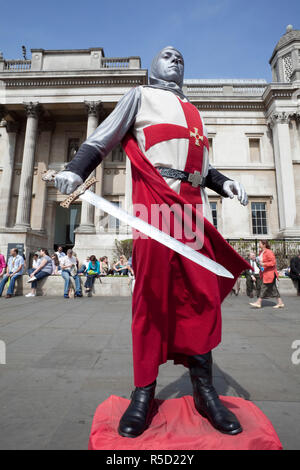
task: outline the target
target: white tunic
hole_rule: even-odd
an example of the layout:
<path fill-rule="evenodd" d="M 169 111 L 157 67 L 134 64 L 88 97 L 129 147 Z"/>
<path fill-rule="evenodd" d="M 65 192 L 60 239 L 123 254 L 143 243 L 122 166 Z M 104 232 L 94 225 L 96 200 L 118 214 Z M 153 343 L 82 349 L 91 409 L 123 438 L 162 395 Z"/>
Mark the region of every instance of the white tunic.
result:
<path fill-rule="evenodd" d="M 144 130 L 146 127 L 158 124 L 174 124 L 188 128 L 186 118 L 179 100 L 186 103 L 188 99 L 182 99 L 172 91 L 150 86 L 140 86 L 130 90 L 120 101 L 114 110 L 87 139 L 85 143 L 97 149 L 97 153 L 102 160 L 120 142 L 128 131 L 132 131 L 141 150 L 154 166 L 164 166 L 184 171 L 187 159 L 189 144 L 188 138 L 182 138 L 163 141 L 146 150 Z M 203 203 L 203 215 L 212 222 L 212 216 L 205 189 L 199 187 Z M 206 177 L 209 169 L 208 150 L 204 146 L 201 176 Z M 164 178 L 168 185 L 179 194 L 181 181 L 171 178 Z M 126 198 L 129 204 L 127 208 L 130 212 L 131 189 L 127 184 L 126 191 Z M 69 165 L 67 169 L 76 173 L 75 157 Z M 206 129 L 202 121 L 204 136 L 208 137 Z M 130 164 L 126 167 L 130 172 Z"/>
<path fill-rule="evenodd" d="M 189 140 L 184 138 L 166 140 L 154 145 L 147 150 L 145 148 L 145 138 L 144 129 L 149 126 L 160 124 L 171 124 L 188 127 L 183 109 L 179 101 L 181 99 L 170 91 L 149 87 L 141 87 L 141 95 L 140 106 L 133 127 L 133 133 L 141 150 L 154 166 L 164 166 L 184 171 L 187 160 L 189 144 Z M 204 216 L 211 220 L 211 212 L 205 188 L 199 187 L 203 203 Z M 209 166 L 208 149 L 204 147 L 201 173 L 203 177 L 207 176 Z M 180 190 L 181 181 L 173 178 L 164 178 L 168 185 L 179 194 Z M 203 129 L 203 135 L 207 136 L 207 132 L 199 112 L 199 117 L 202 123 Z M 188 102 L 186 99 L 181 101 Z"/>

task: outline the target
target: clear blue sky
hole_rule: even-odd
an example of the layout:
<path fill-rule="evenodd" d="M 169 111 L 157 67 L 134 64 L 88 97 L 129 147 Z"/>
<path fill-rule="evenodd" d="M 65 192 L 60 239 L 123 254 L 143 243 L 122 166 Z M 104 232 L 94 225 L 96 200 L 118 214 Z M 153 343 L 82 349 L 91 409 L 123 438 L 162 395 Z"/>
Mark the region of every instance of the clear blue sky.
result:
<path fill-rule="evenodd" d="M 0 8 L 0 50 L 7 59 L 22 58 L 21 45 L 26 45 L 30 57 L 30 48 L 59 49 L 70 49 L 96 47 L 103 47 L 106 57 L 127 56 L 141 56 L 143 68 L 148 68 L 155 53 L 166 45 L 174 45 L 183 53 L 185 60 L 185 78 L 264 78 L 270 81 L 271 75 L 268 61 L 279 38 L 283 35 L 288 24 L 293 24 L 295 29 L 300 29 L 300 0 L 173 0 L 167 2 L 163 0 L 91 0 L 77 1 L 55 0 L 44 2 L 40 0 L 3 1 Z"/>

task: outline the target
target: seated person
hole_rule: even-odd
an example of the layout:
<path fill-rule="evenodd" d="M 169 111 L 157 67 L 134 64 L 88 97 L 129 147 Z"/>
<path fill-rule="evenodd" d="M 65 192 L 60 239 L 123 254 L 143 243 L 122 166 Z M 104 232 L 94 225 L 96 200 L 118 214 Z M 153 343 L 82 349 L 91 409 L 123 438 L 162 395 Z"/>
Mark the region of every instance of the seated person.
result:
<path fill-rule="evenodd" d="M 29 280 L 26 282 L 31 283 L 32 288 L 30 293 L 26 294 L 25 297 L 36 297 L 37 282 L 42 279 L 46 277 L 51 275 L 53 270 L 52 260 L 49 255 L 48 251 L 43 248 L 40 250 L 40 255 L 39 262 L 36 268 L 31 270 Z"/>
<path fill-rule="evenodd" d="M 110 274 L 112 271 L 110 267 L 109 261 L 107 256 L 104 256 L 99 259 L 100 261 L 100 275 L 103 276 Z"/>
<path fill-rule="evenodd" d="M 100 273 L 100 264 L 96 257 L 97 256 L 92 255 L 88 264 L 86 271 L 86 278 L 85 287 L 87 292 L 91 291 L 92 288 L 96 277 L 99 277 Z"/>
<path fill-rule="evenodd" d="M 39 258 L 39 252 L 35 252 L 37 253 L 34 253 L 32 261 L 32 268 L 29 268 L 35 270 L 38 266 L 40 261 Z M 29 271 L 30 271 L 28 268 L 28 274 L 30 274 Z"/>
<path fill-rule="evenodd" d="M 3 278 L 0 284 L 0 298 L 2 295 L 5 284 L 9 281 L 9 286 L 7 290 L 6 298 L 11 298 L 13 294 L 16 279 L 23 275 L 24 269 L 24 258 L 18 254 L 18 248 L 14 248 L 10 250 L 10 256 L 7 264 L 6 273 Z"/>
<path fill-rule="evenodd" d="M 0 253 L 0 277 L 1 277 L 5 274 L 6 270 L 6 265 L 7 267 L 4 255 Z"/>
<path fill-rule="evenodd" d="M 58 246 L 57 252 L 54 253 L 57 255 L 57 256 L 59 260 L 59 262 L 60 262 L 62 258 L 66 256 L 66 255 L 63 250 L 63 247 L 62 246 Z"/>
<path fill-rule="evenodd" d="M 40 252 L 36 252 L 33 254 L 32 261 L 32 267 L 27 269 L 27 272 L 29 276 L 30 276 L 35 269 L 39 266 L 40 260 Z"/>
<path fill-rule="evenodd" d="M 85 263 L 83 263 L 78 271 L 79 276 L 80 275 L 82 275 L 86 274 L 87 268 L 90 261 L 90 257 L 88 256 L 87 255 Z"/>
<path fill-rule="evenodd" d="M 129 266 L 126 258 L 124 255 L 120 255 L 120 260 L 115 263 L 113 267 L 113 274 L 116 275 L 128 275 L 128 270 Z"/>
<path fill-rule="evenodd" d="M 51 257 L 52 261 L 52 275 L 56 275 L 60 274 L 61 269 L 58 257 L 56 253 L 53 253 Z"/>
<path fill-rule="evenodd" d="M 73 252 L 72 248 L 67 250 L 67 255 L 61 258 L 60 262 L 61 268 L 61 274 L 65 282 L 64 289 L 64 298 L 69 298 L 70 277 L 74 278 L 75 284 L 75 297 L 82 297 L 80 282 L 79 277 L 77 273 L 77 259 L 73 256 Z"/>

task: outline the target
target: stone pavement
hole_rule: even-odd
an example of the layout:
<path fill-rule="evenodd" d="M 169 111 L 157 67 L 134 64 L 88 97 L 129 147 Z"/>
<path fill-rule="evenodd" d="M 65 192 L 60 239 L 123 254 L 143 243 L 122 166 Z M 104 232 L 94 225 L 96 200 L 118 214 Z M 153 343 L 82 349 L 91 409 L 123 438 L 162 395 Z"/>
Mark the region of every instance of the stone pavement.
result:
<path fill-rule="evenodd" d="M 60 297 L 42 297 L 32 298 L 16 297 L 9 300 L 0 298 L 0 340 L 5 341 L 7 348 L 6 365 L 0 365 L 0 449 L 86 449 L 93 415 L 97 406 L 112 394 L 129 398 L 132 387 L 132 368 L 130 326 L 131 309 L 130 298 L 117 297 L 70 299 L 66 300 Z M 248 298 L 231 296 L 226 299 L 223 305 L 223 342 L 215 351 L 215 383 L 219 394 L 238 396 L 254 401 L 272 421 L 285 449 L 300 449 L 300 365 L 293 365 L 291 358 L 294 351 L 291 346 L 295 340 L 300 340 L 300 299 L 296 297 L 285 297 L 286 309 L 272 310 L 273 301 L 266 301 L 267 306 L 260 310 L 252 310 L 248 305 Z M 192 393 L 187 370 L 170 362 L 160 367 L 157 397 L 163 399 L 178 397 Z"/>

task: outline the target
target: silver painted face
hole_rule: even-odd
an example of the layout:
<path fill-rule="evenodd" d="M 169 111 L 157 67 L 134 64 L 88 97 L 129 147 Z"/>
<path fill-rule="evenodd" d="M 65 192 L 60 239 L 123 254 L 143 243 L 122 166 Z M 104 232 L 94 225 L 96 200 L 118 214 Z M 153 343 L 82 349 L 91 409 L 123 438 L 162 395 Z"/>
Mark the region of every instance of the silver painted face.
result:
<path fill-rule="evenodd" d="M 170 82 L 174 82 L 181 87 L 183 82 L 184 70 L 184 61 L 182 55 L 175 49 L 171 47 L 167 47 L 162 50 L 158 55 L 156 59 L 155 68 L 155 78 Z"/>

